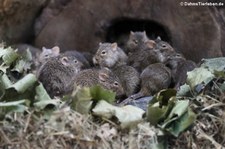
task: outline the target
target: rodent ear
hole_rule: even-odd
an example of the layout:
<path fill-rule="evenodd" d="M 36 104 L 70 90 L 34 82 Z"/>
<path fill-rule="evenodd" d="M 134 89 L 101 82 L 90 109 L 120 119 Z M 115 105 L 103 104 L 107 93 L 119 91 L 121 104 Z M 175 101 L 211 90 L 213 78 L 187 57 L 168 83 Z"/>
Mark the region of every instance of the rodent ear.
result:
<path fill-rule="evenodd" d="M 100 41 L 99 46 L 103 44 L 101 43 Z"/>
<path fill-rule="evenodd" d="M 60 48 L 58 46 L 54 46 L 52 49 L 53 53 L 58 54 L 60 53 Z"/>
<path fill-rule="evenodd" d="M 99 74 L 99 79 L 103 82 L 105 82 L 109 77 L 109 75 L 107 73 L 101 72 Z"/>
<path fill-rule="evenodd" d="M 159 35 L 156 40 L 161 41 L 161 37 Z"/>
<path fill-rule="evenodd" d="M 154 40 L 147 40 L 145 43 L 147 47 L 152 49 L 153 48 L 157 45 L 156 44 Z"/>
<path fill-rule="evenodd" d="M 117 50 L 117 43 L 115 42 L 111 44 L 111 46 L 114 52 L 115 51 Z"/>
<path fill-rule="evenodd" d="M 134 35 L 134 32 L 132 31 L 129 32 L 131 33 L 129 34 Z"/>
<path fill-rule="evenodd" d="M 105 67 L 101 68 L 101 70 L 99 72 L 99 79 L 103 82 L 105 82 L 109 77 L 110 70 L 106 67 Z"/>
<path fill-rule="evenodd" d="M 61 61 L 63 65 L 67 66 L 69 62 L 69 61 L 68 57 L 65 56 L 61 58 Z"/>
<path fill-rule="evenodd" d="M 47 49 L 44 47 L 42 47 L 42 51 L 45 51 Z"/>
<path fill-rule="evenodd" d="M 146 37 L 146 31 L 144 29 L 143 33 Z"/>

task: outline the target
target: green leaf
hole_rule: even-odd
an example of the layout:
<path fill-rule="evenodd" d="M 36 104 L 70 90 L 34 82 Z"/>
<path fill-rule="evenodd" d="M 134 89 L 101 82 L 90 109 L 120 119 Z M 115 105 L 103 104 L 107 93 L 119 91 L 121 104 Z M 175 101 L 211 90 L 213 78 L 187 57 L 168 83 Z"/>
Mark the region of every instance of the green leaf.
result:
<path fill-rule="evenodd" d="M 77 87 L 72 94 L 72 99 L 71 108 L 76 111 L 82 114 L 88 114 L 92 106 L 93 101 L 92 100 L 91 91 L 90 93 L 90 88 L 86 87 L 83 88 Z"/>
<path fill-rule="evenodd" d="M 50 108 L 55 107 L 53 108 L 58 107 L 63 104 L 61 100 L 59 99 L 55 99 L 53 100 L 42 100 L 34 103 L 34 107 L 35 106 L 37 110 L 41 110 L 46 108 L 47 107 L 52 107 Z"/>
<path fill-rule="evenodd" d="M 210 72 L 207 68 L 199 67 L 201 68 L 196 68 L 192 71 L 191 72 L 187 72 L 188 77 L 187 78 L 187 84 L 191 87 L 192 91 L 194 89 L 196 85 L 203 84 L 201 83 L 207 84 L 214 78 L 215 78 L 214 74 L 211 73 L 213 72 Z"/>
<path fill-rule="evenodd" d="M 90 90 L 91 96 L 95 102 L 96 101 L 104 100 L 110 103 L 114 103 L 115 101 L 116 93 L 113 92 L 109 90 L 107 90 L 98 85 L 91 87 Z"/>
<path fill-rule="evenodd" d="M 93 103 L 95 103 L 101 100 L 104 100 L 110 103 L 113 103 L 115 100 L 115 96 L 117 95 L 113 92 L 109 90 L 103 89 L 101 86 L 97 85 L 89 88 L 87 87 L 79 88 L 81 87 L 77 87 L 72 96 L 73 99 L 72 100 L 71 108 L 79 112 L 80 113 L 84 114 L 88 114 L 93 106 Z"/>
<path fill-rule="evenodd" d="M 35 100 L 38 101 L 48 100 L 52 100 L 45 89 L 41 83 L 35 88 L 36 93 Z"/>
<path fill-rule="evenodd" d="M 153 98 L 149 103 L 147 111 L 147 120 L 153 125 L 154 125 L 158 124 L 161 120 L 165 119 L 174 105 L 175 103 L 176 97 L 175 99 L 176 91 L 177 90 L 171 89 L 166 89 L 168 90 L 163 90 L 161 91 L 155 96 Z"/>
<path fill-rule="evenodd" d="M 217 78 L 222 77 L 220 78 L 225 78 L 225 71 L 216 71 L 215 69 L 214 74 Z"/>
<path fill-rule="evenodd" d="M 0 102 L 0 110 L 1 116 L 2 116 L 7 113 L 10 112 L 23 112 L 28 109 L 29 101 L 27 100 L 18 100 L 20 101 L 6 102 Z"/>
<path fill-rule="evenodd" d="M 225 82 L 224 82 L 220 85 L 219 86 L 219 87 L 224 93 L 225 89 Z"/>
<path fill-rule="evenodd" d="M 20 104 L 26 103 L 28 101 L 24 100 L 19 100 L 19 101 L 5 102 L 0 102 L 0 107 L 5 107 L 16 106 Z"/>
<path fill-rule="evenodd" d="M 16 82 L 16 83 L 9 87 L 11 88 L 15 88 L 15 89 L 18 93 L 22 93 L 26 91 L 27 89 L 31 88 L 34 84 L 35 83 L 37 82 L 37 79 L 35 75 L 33 74 L 28 74 L 20 80 Z"/>
<path fill-rule="evenodd" d="M 23 78 L 15 83 L 16 84 L 9 85 L 9 83 L 7 84 L 7 88 L 1 92 L 3 93 L 0 99 L 0 100 L 5 101 L 11 101 L 23 99 L 33 99 L 35 93 L 34 90 L 34 86 L 37 80 L 34 74 L 28 74 Z"/>
<path fill-rule="evenodd" d="M 191 89 L 190 86 L 185 83 L 184 85 L 180 86 L 180 88 L 177 93 L 176 96 L 186 96 L 190 93 Z"/>
<path fill-rule="evenodd" d="M 0 70 L 0 88 L 4 89 L 9 88 L 12 84 L 12 83 L 8 77 L 4 72 Z"/>
<path fill-rule="evenodd" d="M 23 55 L 21 55 L 20 59 L 17 60 L 16 64 L 13 69 L 10 70 L 12 71 L 16 71 L 20 73 L 23 73 L 24 71 L 26 72 L 31 69 L 32 61 L 32 55 L 29 49 L 27 49 L 26 52 L 25 51 Z"/>
<path fill-rule="evenodd" d="M 47 107 L 60 107 L 58 106 L 62 105 L 62 101 L 59 99 L 51 99 L 47 92 L 41 83 L 35 88 L 36 93 L 34 106 L 39 110 L 45 109 Z"/>
<path fill-rule="evenodd" d="M 164 128 L 170 123 L 173 121 L 174 121 L 180 117 L 186 112 L 188 108 L 189 102 L 188 100 L 180 100 L 182 101 L 177 101 L 175 104 L 175 105 L 168 116 L 167 119 L 164 120 L 164 122 L 161 127 Z"/>
<path fill-rule="evenodd" d="M 225 65 L 224 67 L 225 61 L 225 57 L 221 57 L 217 58 L 203 59 L 202 62 L 201 67 L 207 68 L 207 69 L 213 73 L 216 71 L 219 72 L 224 71 Z"/>
<path fill-rule="evenodd" d="M 7 72 L 7 69 L 11 66 L 4 65 L 4 64 L 3 62 L 0 66 L 0 71 L 1 71 L 5 73 Z"/>
<path fill-rule="evenodd" d="M 178 135 L 184 131 L 193 124 L 196 119 L 196 115 L 189 107 L 187 111 L 187 112 L 184 113 L 180 118 L 173 122 L 167 125 L 166 126 L 164 129 L 174 136 L 176 137 L 180 136 Z"/>
<path fill-rule="evenodd" d="M 97 103 L 97 104 L 92 110 L 94 115 L 100 116 L 105 118 L 109 119 L 113 117 L 116 117 L 120 123 L 120 125 L 122 129 L 127 128 L 131 128 L 135 126 L 140 122 L 144 120 L 143 119 L 142 117 L 145 112 L 141 109 L 134 106 L 129 105 L 122 107 L 120 107 L 114 106 L 103 100 L 102 100 Z"/>
<path fill-rule="evenodd" d="M 8 67 L 9 66 L 20 56 L 10 47 L 9 47 L 5 49 L 4 48 L 0 48 L 0 57 L 2 58 L 4 65 L 5 63 Z"/>

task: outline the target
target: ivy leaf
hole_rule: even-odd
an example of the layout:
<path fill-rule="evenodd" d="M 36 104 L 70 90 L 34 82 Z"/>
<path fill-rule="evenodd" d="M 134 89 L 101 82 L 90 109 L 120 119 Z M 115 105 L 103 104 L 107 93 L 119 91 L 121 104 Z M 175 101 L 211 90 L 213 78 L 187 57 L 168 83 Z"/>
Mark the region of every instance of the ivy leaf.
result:
<path fill-rule="evenodd" d="M 34 85 L 35 82 L 36 84 L 37 80 L 37 79 L 35 75 L 33 74 L 28 74 L 20 80 L 18 81 L 9 88 L 15 88 L 15 90 L 19 93 L 23 93 L 28 89 Z"/>
<path fill-rule="evenodd" d="M 37 80 L 35 75 L 33 74 L 29 74 L 27 75 L 15 83 L 11 85 L 10 84 L 9 82 L 5 84 L 7 84 L 7 89 L 6 87 L 4 91 L 3 89 L 3 94 L 0 99 L 0 100 L 5 101 L 11 101 L 23 99 L 33 99 L 35 92 L 33 91 L 34 89 L 35 84 Z M 9 81 L 8 78 L 7 78 L 5 82 Z"/>
<path fill-rule="evenodd" d="M 163 124 L 162 127 L 163 128 L 164 128 L 173 121 L 174 121 L 183 115 L 188 109 L 189 101 L 187 100 L 183 100 L 181 101 L 177 101 L 174 106 L 167 118 L 165 119 Z"/>
<path fill-rule="evenodd" d="M 29 49 L 28 49 L 22 54 L 24 55 L 20 55 L 22 56 L 17 60 L 16 64 L 13 69 L 10 70 L 12 71 L 18 71 L 16 72 L 21 73 L 26 72 L 31 69 L 32 61 L 32 55 Z"/>
<path fill-rule="evenodd" d="M 207 84 L 214 78 L 215 78 L 214 74 L 206 68 L 200 67 L 201 68 L 196 68 L 192 71 L 187 73 L 188 77 L 187 75 L 187 83 L 191 88 L 193 91 L 195 87 L 196 86 L 203 83 L 204 84 L 206 85 Z"/>
<path fill-rule="evenodd" d="M 102 100 L 97 103 L 97 104 L 92 110 L 94 115 L 95 115 L 109 119 L 113 117 L 116 117 L 118 120 L 122 129 L 127 128 L 131 128 L 135 126 L 140 122 L 144 120 L 143 119 L 142 117 L 145 112 L 145 111 L 141 109 L 134 106 L 129 105 L 122 107 L 120 107 L 114 106 L 110 104 L 104 100 Z"/>
<path fill-rule="evenodd" d="M 98 101 L 103 100 L 107 101 L 108 102 L 113 103 L 115 100 L 115 93 L 109 90 L 107 90 L 98 85 L 91 87 L 87 87 L 79 88 L 81 87 L 76 87 L 76 89 L 73 93 L 71 108 L 83 114 L 88 114 L 93 106 L 94 103 L 95 105 Z"/>
<path fill-rule="evenodd" d="M 0 48 L 0 57 L 2 58 L 3 62 L 3 64 L 7 64 L 5 65 L 9 66 L 20 56 L 10 47 L 7 48 L 3 49 L 5 48 Z"/>
<path fill-rule="evenodd" d="M 180 86 L 180 88 L 178 92 L 177 91 L 177 96 L 185 96 L 189 95 L 189 94 L 191 90 L 190 86 L 185 83 L 184 85 Z"/>
<path fill-rule="evenodd" d="M 184 131 L 193 124 L 196 119 L 197 116 L 196 115 L 189 107 L 186 112 L 177 119 L 175 121 L 165 124 L 167 125 L 162 126 L 162 128 L 171 134 L 176 137 L 178 137 L 180 133 L 182 133 Z"/>
<path fill-rule="evenodd" d="M 93 100 L 92 102 L 92 97 L 90 92 L 90 88 L 86 87 L 80 88 L 81 87 L 76 87 L 76 90 L 73 91 L 72 95 L 71 99 L 72 98 L 71 108 L 76 111 L 82 114 L 88 114 L 92 106 Z"/>
<path fill-rule="evenodd" d="M 12 84 L 12 83 L 8 77 L 4 72 L 0 70 L 0 88 L 3 89 L 9 88 Z"/>
<path fill-rule="evenodd" d="M 112 92 L 114 91 L 107 90 L 98 85 L 92 87 L 91 86 L 90 91 L 91 96 L 95 102 L 96 101 L 104 100 L 110 103 L 114 103 L 115 101 L 116 93 Z"/>
<path fill-rule="evenodd" d="M 58 107 L 61 105 L 62 105 L 62 101 L 59 99 L 51 99 L 47 92 L 41 83 L 35 88 L 36 93 L 34 106 L 35 106 L 37 110 L 42 110 L 46 108 L 47 107 L 52 107 L 50 108 L 55 107 L 53 108 Z"/>
<path fill-rule="evenodd" d="M 20 101 L 5 102 L 0 102 L 0 117 L 4 116 L 6 113 L 13 112 L 23 112 L 27 110 L 30 102 L 28 101 L 30 100 L 18 100 Z"/>
<path fill-rule="evenodd" d="M 221 57 L 217 58 L 213 58 L 207 59 L 203 59 L 201 63 L 202 63 L 201 66 L 202 67 L 206 68 L 212 73 L 216 72 L 214 71 L 220 72 L 225 70 L 225 65 L 224 67 L 225 61 L 225 57 Z"/>
<path fill-rule="evenodd" d="M 153 125 L 157 125 L 160 121 L 165 119 L 174 105 L 175 103 L 176 98 L 174 98 L 176 95 L 176 90 L 172 89 L 166 89 L 161 91 L 153 97 L 153 98 L 149 103 L 147 111 L 147 120 Z"/>

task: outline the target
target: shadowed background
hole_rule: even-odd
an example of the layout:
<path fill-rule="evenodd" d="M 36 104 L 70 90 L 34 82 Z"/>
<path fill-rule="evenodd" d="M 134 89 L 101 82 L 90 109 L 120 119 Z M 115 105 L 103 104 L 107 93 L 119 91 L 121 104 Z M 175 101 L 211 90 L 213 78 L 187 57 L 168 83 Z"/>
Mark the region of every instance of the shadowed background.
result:
<path fill-rule="evenodd" d="M 60 47 L 63 51 L 75 49 L 81 51 L 87 51 L 94 53 L 99 42 L 117 42 L 121 47 L 125 46 L 130 30 L 135 31 L 141 31 L 146 30 L 148 37 L 154 40 L 158 35 L 164 40 L 169 42 L 177 51 L 183 53 L 187 58 L 197 62 L 203 58 L 222 56 L 225 52 L 225 6 L 221 7 L 215 7 L 199 6 L 195 7 L 181 6 L 177 0 L 165 1 L 167 0 L 123 0 L 125 1 L 115 0 L 111 1 L 99 0 L 92 1 L 88 0 L 2 0 L 0 3 L 0 40 L 4 41 L 8 44 L 25 43 L 31 44 L 39 48 L 43 46 L 51 48 L 56 45 Z M 203 3 L 208 0 L 202 0 Z"/>

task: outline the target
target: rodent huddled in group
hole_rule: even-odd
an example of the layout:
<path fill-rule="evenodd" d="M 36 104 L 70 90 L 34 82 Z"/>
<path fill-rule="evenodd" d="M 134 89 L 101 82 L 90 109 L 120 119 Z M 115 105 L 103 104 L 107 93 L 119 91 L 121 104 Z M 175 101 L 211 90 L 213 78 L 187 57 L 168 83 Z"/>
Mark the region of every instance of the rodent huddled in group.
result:
<path fill-rule="evenodd" d="M 85 87 L 90 87 L 97 84 L 103 87 L 103 88 L 111 90 L 115 92 L 118 98 L 129 97 L 121 103 L 126 104 L 129 100 L 133 100 L 145 96 L 153 95 L 162 89 L 171 88 L 179 89 L 179 86 L 185 83 L 187 76 L 187 71 L 190 71 L 196 67 L 195 63 L 189 60 L 186 60 L 182 54 L 177 53 L 170 44 L 160 39 L 160 37 L 154 40 L 149 39 L 144 31 L 142 32 L 134 32 L 130 32 L 129 40 L 127 41 L 126 50 L 121 49 L 116 43 L 100 43 L 96 52 L 92 57 L 92 61 L 89 54 L 76 51 L 68 51 L 60 54 L 60 48 L 56 46 L 51 49 L 43 48 L 41 54 L 36 58 L 38 62 L 37 76 L 39 80 L 43 85 L 51 97 L 64 95 L 72 92 L 74 88 L 78 86 Z"/>

